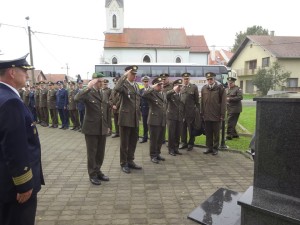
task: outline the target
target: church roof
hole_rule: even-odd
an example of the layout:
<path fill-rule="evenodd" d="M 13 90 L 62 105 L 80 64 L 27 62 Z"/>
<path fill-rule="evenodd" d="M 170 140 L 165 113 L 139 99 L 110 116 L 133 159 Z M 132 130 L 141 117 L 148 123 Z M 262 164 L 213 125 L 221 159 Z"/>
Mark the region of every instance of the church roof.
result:
<path fill-rule="evenodd" d="M 187 36 L 183 28 L 124 28 L 123 33 L 105 33 L 105 39 L 104 48 L 163 48 L 190 49 L 190 52 L 209 52 L 204 36 Z"/>
<path fill-rule="evenodd" d="M 123 0 L 116 0 L 116 1 L 121 8 L 125 7 L 124 6 Z M 113 0 L 106 0 L 105 5 L 106 8 L 110 6 L 110 5 Z"/>

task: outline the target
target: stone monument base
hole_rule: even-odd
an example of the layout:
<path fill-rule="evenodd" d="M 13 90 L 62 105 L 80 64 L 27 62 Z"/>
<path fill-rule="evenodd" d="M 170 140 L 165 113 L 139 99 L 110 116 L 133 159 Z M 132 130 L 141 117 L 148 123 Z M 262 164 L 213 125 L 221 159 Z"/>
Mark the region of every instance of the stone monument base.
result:
<path fill-rule="evenodd" d="M 300 199 L 286 195 L 263 189 L 251 186 L 242 196 L 238 201 L 238 203 L 241 207 L 241 224 L 244 225 L 300 225 Z"/>
<path fill-rule="evenodd" d="M 194 221 L 204 225 L 240 225 L 241 207 L 237 203 L 238 199 L 243 195 L 241 193 L 235 192 L 228 189 L 220 188 L 204 202 L 198 207 L 191 212 L 188 216 L 188 218 Z"/>

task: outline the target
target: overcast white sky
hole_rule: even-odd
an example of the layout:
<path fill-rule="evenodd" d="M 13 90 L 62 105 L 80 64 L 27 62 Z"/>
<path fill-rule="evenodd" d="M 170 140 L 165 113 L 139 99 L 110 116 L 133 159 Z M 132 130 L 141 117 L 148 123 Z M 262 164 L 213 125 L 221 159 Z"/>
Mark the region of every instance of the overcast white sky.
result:
<path fill-rule="evenodd" d="M 40 69 L 45 73 L 67 73 L 67 63 L 71 77 L 81 73 L 82 78 L 90 77 L 94 70 L 94 66 L 99 63 L 103 48 L 104 32 L 106 28 L 105 0 L 0 0 L 1 11 L 0 16 L 0 54 L 21 55 L 29 52 L 29 44 L 27 30 L 27 21 L 25 17 L 30 16 L 29 24 L 34 33 L 32 37 L 34 65 L 36 69 Z M 215 0 L 211 1 L 191 0 L 124 0 L 125 28 L 179 28 L 183 27 L 188 35 L 204 35 L 209 48 L 214 45 L 218 48 L 230 49 L 234 43 L 236 33 L 243 31 L 254 25 L 258 25 L 270 31 L 274 30 L 276 36 L 300 36 L 297 0 L 273 1 L 254 0 L 250 1 L 240 0 Z M 83 38 L 68 38 L 49 34 L 56 34 L 79 37 Z M 8 26 L 4 24 L 25 27 L 23 28 Z"/>

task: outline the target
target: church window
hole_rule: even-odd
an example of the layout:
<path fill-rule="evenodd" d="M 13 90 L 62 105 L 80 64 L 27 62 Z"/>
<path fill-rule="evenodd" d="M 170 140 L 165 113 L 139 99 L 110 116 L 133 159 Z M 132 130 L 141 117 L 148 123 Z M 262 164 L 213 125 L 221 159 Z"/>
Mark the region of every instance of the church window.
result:
<path fill-rule="evenodd" d="M 112 60 L 112 64 L 118 64 L 118 61 L 116 57 L 113 57 Z"/>
<path fill-rule="evenodd" d="M 180 57 L 176 57 L 176 63 L 181 63 L 181 58 Z"/>
<path fill-rule="evenodd" d="M 144 63 L 150 63 L 151 61 L 150 57 L 147 55 L 145 57 L 144 55 L 143 62 Z"/>
<path fill-rule="evenodd" d="M 113 28 L 117 28 L 117 20 L 116 15 L 113 15 L 112 20 L 113 18 Z"/>

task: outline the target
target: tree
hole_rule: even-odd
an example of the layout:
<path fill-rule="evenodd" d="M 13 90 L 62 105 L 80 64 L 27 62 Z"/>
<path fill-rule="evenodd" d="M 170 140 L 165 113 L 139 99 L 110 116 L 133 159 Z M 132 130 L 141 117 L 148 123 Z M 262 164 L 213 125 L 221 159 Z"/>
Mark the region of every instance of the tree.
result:
<path fill-rule="evenodd" d="M 251 35 L 269 35 L 269 34 L 268 30 L 261 27 L 262 26 L 257 26 L 255 25 L 251 27 L 248 27 L 245 33 L 241 31 L 234 36 L 236 36 L 235 43 L 232 49 L 232 52 L 236 52 L 238 48 L 242 43 L 245 40 L 246 36 Z"/>
<path fill-rule="evenodd" d="M 271 88 L 276 89 L 276 86 L 282 87 L 283 85 L 290 76 L 291 72 L 284 71 L 283 69 L 278 62 L 274 62 L 270 68 L 269 69 L 261 68 L 263 69 L 258 69 L 257 73 L 253 79 L 253 83 L 260 91 L 263 96 L 266 95 Z"/>

